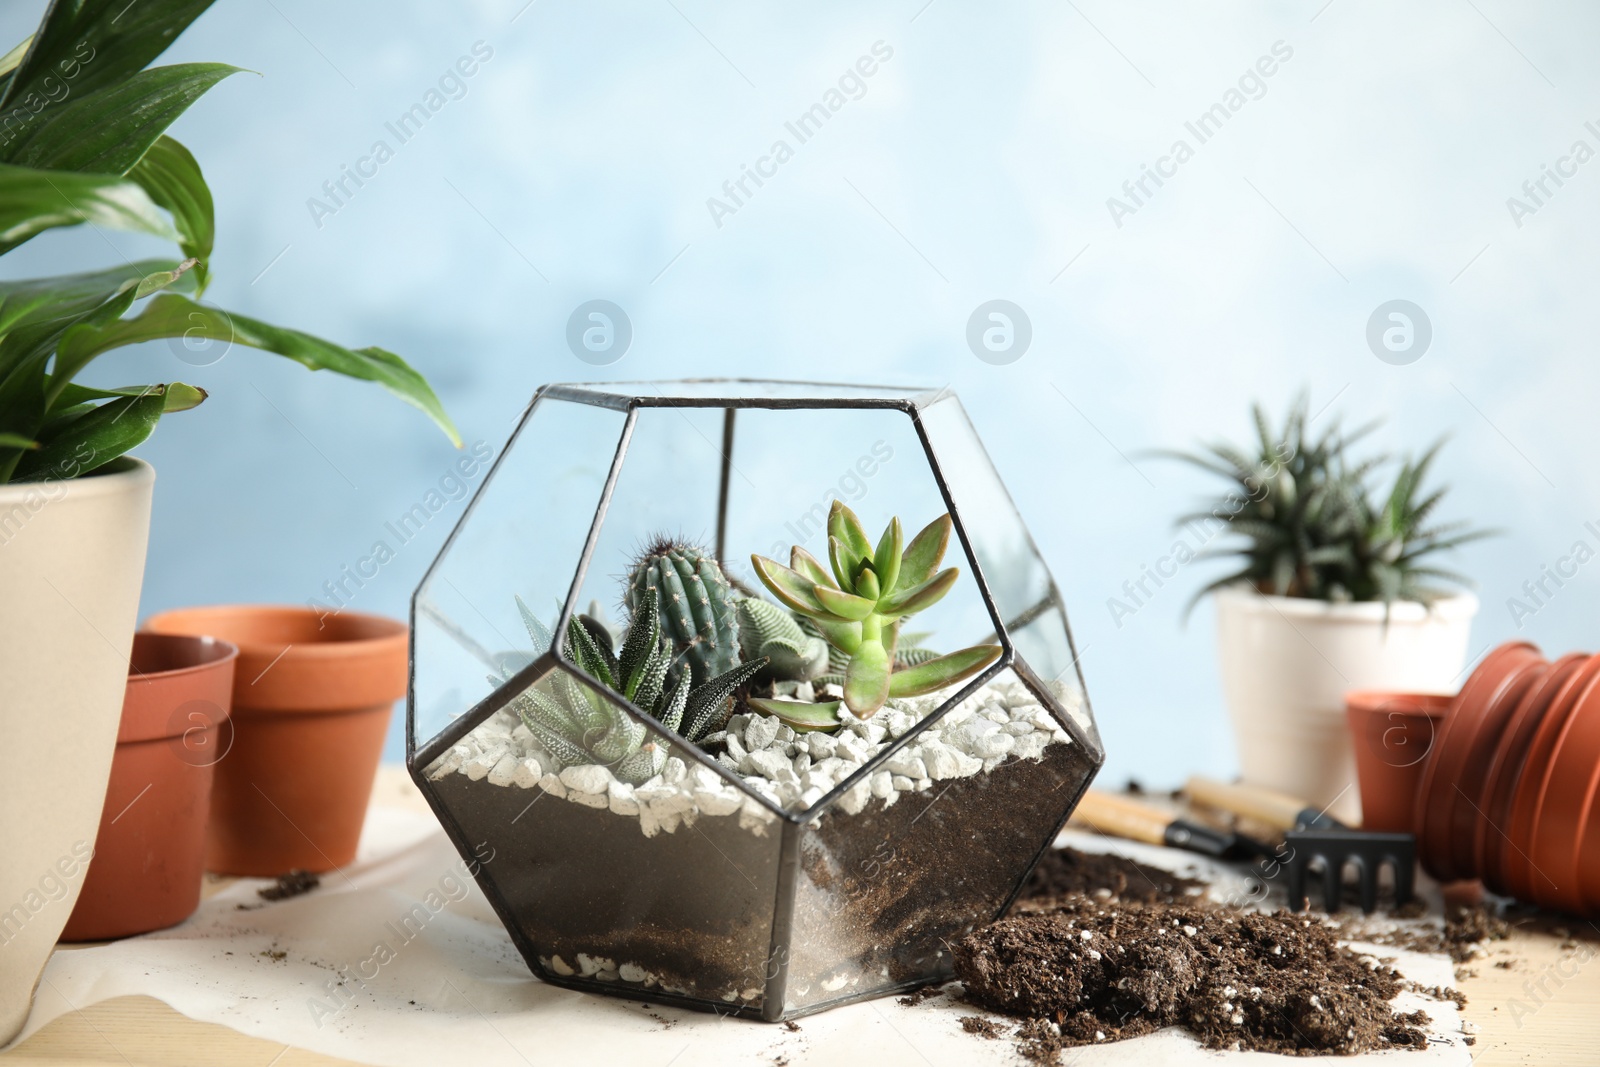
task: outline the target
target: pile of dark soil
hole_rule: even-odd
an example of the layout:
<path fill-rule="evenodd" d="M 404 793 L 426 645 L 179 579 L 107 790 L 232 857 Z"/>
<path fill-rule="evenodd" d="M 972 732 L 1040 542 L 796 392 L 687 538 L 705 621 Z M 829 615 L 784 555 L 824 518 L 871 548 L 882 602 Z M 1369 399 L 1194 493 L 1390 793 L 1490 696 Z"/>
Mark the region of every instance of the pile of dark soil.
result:
<path fill-rule="evenodd" d="M 1114 902 L 1077 896 L 1060 898 L 1052 909 L 1012 916 L 974 933 L 955 945 L 956 971 L 969 1000 L 982 1007 L 1026 1020 L 1018 1032 L 1029 1055 L 1050 1060 L 1062 1048 L 1139 1036 L 1164 1027 L 1183 1026 L 1212 1049 L 1248 1049 L 1290 1054 L 1352 1054 L 1370 1050 L 1427 1046 L 1424 1013 L 1397 1015 L 1388 1004 L 1404 983 L 1396 972 L 1337 945 L 1334 934 L 1318 920 L 1288 913 L 1258 914 L 1176 904 Z"/>
<path fill-rule="evenodd" d="M 1028 903 L 1074 894 L 1137 903 L 1189 903 L 1204 890 L 1206 883 L 1115 855 L 1086 853 L 1070 848 L 1050 849 L 1039 862 L 1021 891 L 1013 910 L 1029 910 Z"/>

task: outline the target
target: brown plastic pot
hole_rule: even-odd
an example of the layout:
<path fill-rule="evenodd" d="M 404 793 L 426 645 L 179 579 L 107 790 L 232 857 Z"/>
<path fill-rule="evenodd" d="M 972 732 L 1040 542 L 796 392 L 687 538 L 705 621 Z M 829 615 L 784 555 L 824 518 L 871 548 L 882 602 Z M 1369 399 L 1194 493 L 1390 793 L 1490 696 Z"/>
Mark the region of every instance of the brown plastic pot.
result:
<path fill-rule="evenodd" d="M 1453 697 L 1449 695 L 1367 691 L 1353 691 L 1346 694 L 1346 713 L 1356 757 L 1364 829 L 1407 833 L 1412 829 L 1415 800 L 1423 769 Z"/>
<path fill-rule="evenodd" d="M 212 635 L 236 644 L 240 650 L 233 695 L 234 746 L 216 772 L 206 858 L 207 869 L 232 875 L 273 876 L 295 869 L 324 872 L 354 860 L 394 701 L 405 695 L 408 673 L 408 631 L 404 623 L 378 616 L 349 612 L 333 615 L 305 608 L 249 605 L 190 608 L 153 616 L 145 626 L 158 632 Z"/>
<path fill-rule="evenodd" d="M 1528 669 L 1545 662 L 1534 644 L 1519 641 L 1501 644 L 1484 657 L 1457 695 L 1441 727 L 1431 758 L 1427 761 L 1418 788 L 1413 827 L 1417 840 L 1417 854 L 1423 868 L 1441 882 L 1475 877 L 1469 854 L 1457 856 L 1453 811 L 1462 792 L 1472 784 L 1461 781 L 1464 767 L 1491 710 L 1504 704 L 1509 690 L 1524 683 Z M 1467 852 L 1471 842 L 1463 840 Z"/>
<path fill-rule="evenodd" d="M 1581 879 L 1580 845 L 1600 766 L 1600 678 L 1584 689 L 1557 740 L 1538 806 L 1529 862 L 1542 877 L 1534 882 L 1534 901 L 1546 907 L 1583 915 L 1587 907 Z"/>
<path fill-rule="evenodd" d="M 1537 836 L 1540 803 L 1547 777 L 1553 763 L 1558 740 L 1580 698 L 1600 675 L 1600 656 L 1591 656 L 1563 685 L 1538 725 L 1528 749 L 1512 800 L 1506 833 L 1513 847 L 1503 852 L 1499 878 L 1513 897 L 1528 902 L 1539 902 L 1557 887 L 1549 875 L 1540 870 L 1530 854 Z"/>
<path fill-rule="evenodd" d="M 134 636 L 124 703 L 110 777 L 94 851 L 81 892 L 60 940 L 66 941 L 107 940 L 173 926 L 190 916 L 199 904 L 208 812 L 215 768 L 231 743 L 229 712 L 238 649 L 229 643 L 211 638 L 140 633 Z"/>
<path fill-rule="evenodd" d="M 1541 680 L 1524 696 L 1501 735 L 1485 778 L 1483 815 L 1474 846 L 1474 864 L 1490 888 L 1503 895 L 1511 895 L 1503 874 L 1508 831 L 1511 825 L 1511 807 L 1530 745 L 1544 717 L 1565 685 L 1590 658 L 1587 654 L 1571 653 L 1555 661 Z"/>

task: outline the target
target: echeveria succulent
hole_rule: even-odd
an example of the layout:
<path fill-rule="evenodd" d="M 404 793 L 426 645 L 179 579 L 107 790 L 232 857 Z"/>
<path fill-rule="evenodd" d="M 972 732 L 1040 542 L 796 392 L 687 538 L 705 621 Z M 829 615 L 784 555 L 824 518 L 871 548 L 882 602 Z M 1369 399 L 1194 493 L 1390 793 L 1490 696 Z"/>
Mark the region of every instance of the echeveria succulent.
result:
<path fill-rule="evenodd" d="M 757 576 L 783 605 L 810 619 L 829 644 L 849 657 L 843 680 L 844 703 L 856 716 L 871 716 L 891 697 L 909 697 L 937 691 L 978 673 L 998 658 L 1002 650 L 997 644 L 970 647 L 896 670 L 895 649 L 902 620 L 937 603 L 955 585 L 960 573 L 956 567 L 940 569 L 953 526 L 948 514 L 938 517 L 905 545 L 900 520 L 894 517 L 874 548 L 855 514 L 839 501 L 833 502 L 828 521 L 829 569 L 799 545 L 792 548 L 789 567 L 758 555 L 751 557 Z M 837 710 L 838 702 L 811 704 L 768 700 L 750 704 L 803 728 L 824 728 Z"/>

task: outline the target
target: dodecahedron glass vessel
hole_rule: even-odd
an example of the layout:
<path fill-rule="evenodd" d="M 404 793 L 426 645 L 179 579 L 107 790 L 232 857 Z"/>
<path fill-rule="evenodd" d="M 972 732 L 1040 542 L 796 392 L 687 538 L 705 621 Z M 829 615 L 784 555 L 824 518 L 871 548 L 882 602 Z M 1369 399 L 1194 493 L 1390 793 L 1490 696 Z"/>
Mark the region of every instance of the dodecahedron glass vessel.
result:
<path fill-rule="evenodd" d="M 958 400 L 950 391 L 763 381 L 703 380 L 542 387 L 414 596 L 407 766 L 532 969 L 553 984 L 776 1021 L 945 979 L 952 972 L 948 945 L 1003 912 L 1104 761 L 1058 590 Z M 835 501 L 848 507 L 875 546 L 903 544 L 906 575 L 923 562 L 914 534 L 947 529 L 942 595 L 881 599 L 890 697 L 876 709 L 860 699 L 862 622 L 829 629 L 762 579 L 752 557 L 845 573 L 863 595 L 862 557 L 829 543 Z M 628 682 L 629 656 L 645 648 L 646 600 L 660 625 L 659 653 Z M 976 663 L 948 677 L 936 667 L 970 653 Z M 819 722 L 762 699 L 824 710 Z M 739 686 L 724 699 L 713 681 L 731 670 Z M 681 682 L 690 713 L 671 714 Z M 900 590 L 890 563 L 881 596 Z M 846 612 L 872 600 L 834 597 Z M 669 664 L 653 689 L 648 664 Z M 878 537 L 897 518 L 904 538 Z M 777 613 L 778 631 L 756 625 Z"/>

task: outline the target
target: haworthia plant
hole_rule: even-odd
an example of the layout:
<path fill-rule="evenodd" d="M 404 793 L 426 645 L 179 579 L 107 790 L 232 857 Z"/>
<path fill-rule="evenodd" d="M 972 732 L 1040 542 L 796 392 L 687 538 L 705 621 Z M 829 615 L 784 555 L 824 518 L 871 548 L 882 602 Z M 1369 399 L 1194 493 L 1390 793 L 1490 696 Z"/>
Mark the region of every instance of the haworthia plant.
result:
<path fill-rule="evenodd" d="M 626 580 L 624 599 L 630 613 L 637 615 L 646 599 L 657 601 L 664 630 L 676 652 L 686 660 L 696 685 L 725 673 L 740 663 L 738 598 L 716 558 L 699 546 L 660 537 L 650 544 L 632 567 Z"/>
<path fill-rule="evenodd" d="M 194 156 L 164 132 L 192 103 L 238 69 L 219 63 L 193 63 L 148 67 L 213 0 L 52 0 L 34 35 L 0 58 L 0 255 L 48 230 L 84 224 L 147 234 L 176 243 L 179 258 L 147 260 L 71 275 L 0 282 L 0 482 L 73 478 L 94 470 L 144 441 L 163 415 L 194 407 L 207 397 L 203 390 L 179 382 L 94 391 L 74 381 L 96 357 L 122 346 L 160 338 L 204 339 L 256 348 L 323 370 L 377 383 L 430 416 L 459 447 L 459 435 L 426 380 L 398 356 L 379 348 L 352 349 L 197 303 L 207 285 L 214 237 L 213 199 Z"/>
<path fill-rule="evenodd" d="M 673 655 L 669 644 L 663 640 L 659 608 L 655 600 L 646 600 L 633 621 L 619 654 L 611 652 L 577 616 L 570 620 L 564 644 L 564 655 L 597 682 L 621 696 L 687 741 L 699 742 L 728 721 L 734 692 L 767 664 L 763 659 L 739 665 L 731 671 L 695 686 L 688 671 L 679 671 L 675 682 L 671 680 Z M 564 765 L 604 764 L 618 780 L 637 785 L 662 771 L 667 753 L 644 726 L 593 687 L 559 670 L 517 696 L 510 704 L 535 739 Z M 517 603 L 537 656 L 549 648 L 553 635 L 519 599 Z"/>
<path fill-rule="evenodd" d="M 844 704 L 857 716 L 870 716 L 890 698 L 915 696 L 937 691 L 974 675 L 993 663 L 1003 651 L 998 645 L 977 645 L 895 670 L 898 631 L 904 619 L 943 599 L 959 577 L 958 568 L 939 569 L 953 528 L 948 514 L 938 517 L 905 545 L 899 518 L 893 518 L 874 548 L 856 515 L 840 501 L 833 502 L 828 521 L 830 571 L 799 545 L 792 548 L 789 567 L 755 554 L 751 559 L 758 577 L 782 604 L 810 619 L 829 643 L 850 657 L 844 673 Z M 802 728 L 818 728 L 838 703 L 806 706 L 797 702 L 769 700 L 750 703 Z"/>
<path fill-rule="evenodd" d="M 746 660 L 765 657 L 770 664 L 764 673 L 776 681 L 810 681 L 828 669 L 830 647 L 821 636 L 808 633 L 786 609 L 752 597 L 739 600 L 739 630 L 741 650 Z"/>

